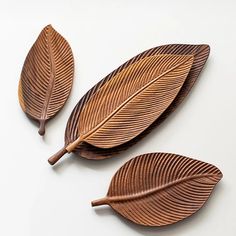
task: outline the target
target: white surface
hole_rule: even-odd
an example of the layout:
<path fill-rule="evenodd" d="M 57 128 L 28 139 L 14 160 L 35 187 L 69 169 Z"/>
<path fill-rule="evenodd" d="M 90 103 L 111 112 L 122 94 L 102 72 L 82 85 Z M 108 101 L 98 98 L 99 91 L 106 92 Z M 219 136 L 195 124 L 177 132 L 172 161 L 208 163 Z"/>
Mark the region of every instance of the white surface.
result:
<path fill-rule="evenodd" d="M 235 144 L 236 136 L 236 53 L 236 0 L 163 1 L 151 0 L 90 1 L 66 0 L 62 1 L 0 0 L 0 27 L 1 87 L 0 100 L 1 114 L 0 118 L 1 132 L 0 199 L 0 236 L 28 236 L 129 235 L 190 236 L 197 235 L 236 235 L 235 217 L 236 208 L 235 203 L 236 190 L 235 186 L 236 172 Z M 211 54 L 206 66 L 193 90 L 176 112 L 142 141 L 125 152 L 109 160 L 95 162 L 68 155 L 57 165 L 53 168 L 47 163 L 47 158 L 63 146 L 65 125 L 72 109 L 84 93 L 97 82 L 128 59 L 149 48 L 168 43 L 184 43 L 197 44 L 206 43 L 211 46 Z M 222 170 L 224 177 L 203 209 L 193 216 L 177 224 L 157 229 L 137 226 L 119 217 L 108 207 L 92 209 L 89 202 L 105 195 L 111 178 L 117 169 L 129 159 L 139 154 L 157 151 L 174 152 L 205 161 L 214 164 Z M 50 22 L 69 42 L 73 50 L 76 66 L 74 85 L 70 98 L 61 113 L 47 124 L 45 138 L 40 137 L 37 132 L 38 128 L 26 118 L 18 103 L 17 88 L 22 65 L 28 51 L 43 27 Z"/>

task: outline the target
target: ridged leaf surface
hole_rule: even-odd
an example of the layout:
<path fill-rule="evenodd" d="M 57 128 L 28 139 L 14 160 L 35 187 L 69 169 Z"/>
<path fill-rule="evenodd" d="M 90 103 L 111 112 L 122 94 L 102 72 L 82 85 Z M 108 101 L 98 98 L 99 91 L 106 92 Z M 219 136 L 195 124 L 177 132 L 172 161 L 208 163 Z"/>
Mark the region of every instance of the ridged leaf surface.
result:
<path fill-rule="evenodd" d="M 62 107 L 66 101 L 70 93 L 72 85 L 74 70 L 74 62 L 71 49 L 68 43 L 59 33 L 55 31 L 51 25 L 47 25 L 42 31 L 30 50 L 27 56 L 22 69 L 18 92 L 20 104 L 24 112 L 30 117 L 36 120 L 40 123 L 40 128 L 39 132 L 42 136 L 45 131 L 45 122 L 56 114 Z"/>
<path fill-rule="evenodd" d="M 148 127 L 165 111 L 175 98 L 183 85 L 193 63 L 193 55 L 174 55 L 162 54 L 145 58 L 131 65 L 115 76 L 93 95 L 83 109 L 79 117 L 78 130 L 79 137 L 75 142 L 66 147 L 68 152 L 72 151 L 82 142 L 86 142 L 100 148 L 111 148 L 122 144 L 132 139 L 141 133 Z"/>
<path fill-rule="evenodd" d="M 106 204 L 110 205 L 113 209 L 126 218 L 138 224 L 150 226 L 161 226 L 171 224 L 179 221 L 191 215 L 201 208 L 210 195 L 214 187 L 222 177 L 222 174 L 218 168 L 210 164 L 186 157 L 174 154 L 164 153 L 151 153 L 142 155 L 130 160 L 119 169 L 113 177 L 106 197 L 92 202 L 93 206 Z"/>
<path fill-rule="evenodd" d="M 101 159 L 109 157 L 116 153 L 126 149 L 137 142 L 143 137 L 147 134 L 155 127 L 162 123 L 176 108 L 182 101 L 186 96 L 194 84 L 206 61 L 208 57 L 210 49 L 208 45 L 191 45 L 175 44 L 173 45 L 166 45 L 150 49 L 142 53 L 131 59 L 122 65 L 116 70 L 111 73 L 102 80 L 86 93 L 83 97 L 78 103 L 74 109 L 68 121 L 66 130 L 65 135 L 65 145 L 67 146 L 78 138 L 79 134 L 78 126 L 80 114 L 84 107 L 93 95 L 115 76 L 131 65 L 145 58 L 150 57 L 154 55 L 165 54 L 188 55 L 194 55 L 194 59 L 193 64 L 187 77 L 184 83 L 177 96 L 166 110 L 146 129 L 139 135 L 131 140 L 121 145 L 112 148 L 106 149 L 102 148 L 98 148 L 85 142 L 77 146 L 73 151 L 76 152 L 80 155 L 87 158 L 92 159 Z M 134 77 L 129 79 L 135 79 Z"/>

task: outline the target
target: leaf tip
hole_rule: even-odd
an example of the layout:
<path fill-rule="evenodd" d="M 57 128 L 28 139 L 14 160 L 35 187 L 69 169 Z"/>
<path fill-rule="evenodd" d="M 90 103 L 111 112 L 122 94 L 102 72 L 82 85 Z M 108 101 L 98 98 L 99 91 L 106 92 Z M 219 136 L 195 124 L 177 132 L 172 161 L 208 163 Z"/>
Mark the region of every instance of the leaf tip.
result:
<path fill-rule="evenodd" d="M 219 175 L 220 181 L 223 177 L 223 174 L 219 169 Z"/>
<path fill-rule="evenodd" d="M 205 54 L 206 59 L 207 59 L 209 55 L 211 50 L 210 45 L 206 44 L 202 44 L 198 46 L 200 46 L 199 52 L 197 53 L 201 53 Z"/>
<path fill-rule="evenodd" d="M 53 28 L 51 24 L 49 24 L 44 28 Z"/>
<path fill-rule="evenodd" d="M 210 45 L 206 44 L 201 45 L 206 49 L 210 51 Z"/>

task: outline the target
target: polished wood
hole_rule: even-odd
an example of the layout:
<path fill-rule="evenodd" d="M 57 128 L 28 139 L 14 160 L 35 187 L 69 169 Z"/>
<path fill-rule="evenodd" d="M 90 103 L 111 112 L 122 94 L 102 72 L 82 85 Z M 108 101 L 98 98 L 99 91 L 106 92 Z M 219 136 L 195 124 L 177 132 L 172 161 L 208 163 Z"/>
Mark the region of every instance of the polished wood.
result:
<path fill-rule="evenodd" d="M 108 158 L 126 149 L 135 144 L 163 122 L 181 103 L 188 94 L 191 89 L 195 83 L 206 62 L 210 52 L 210 47 L 207 45 L 196 45 L 176 44 L 171 45 L 165 45 L 150 49 L 142 53 L 131 59 L 122 65 L 116 70 L 111 73 L 102 80 L 87 92 L 78 103 L 73 110 L 69 119 L 67 125 L 65 133 L 65 147 L 71 143 L 78 138 L 78 125 L 80 114 L 83 109 L 85 105 L 94 94 L 109 81 L 116 75 L 128 66 L 140 60 L 140 59 L 154 55 L 163 54 L 170 54 L 185 55 L 194 54 L 194 59 L 193 64 L 187 77 L 180 91 L 174 100 L 171 104 L 156 121 L 152 124 L 145 130 L 139 135 L 128 142 L 118 146 L 108 149 L 98 148 L 85 142 L 82 143 L 75 148 L 73 152 L 80 156 L 84 157 L 88 159 L 94 159 L 96 160 L 101 159 Z"/>
<path fill-rule="evenodd" d="M 141 225 L 150 226 L 162 226 L 175 223 L 188 217 L 200 209 L 209 197 L 213 189 L 222 177 L 221 171 L 213 165 L 197 160 L 175 154 L 165 153 L 148 153 L 132 159 L 123 165 L 115 174 L 111 181 L 108 192 L 106 197 L 98 200 L 92 201 L 92 206 L 106 205 L 110 205 L 113 209 L 124 217 L 133 222 Z"/>
<path fill-rule="evenodd" d="M 166 45 L 150 49 L 136 56 L 125 63 L 116 70 L 111 73 L 86 93 L 73 110 L 67 124 L 65 135 L 65 147 L 69 147 L 68 151 L 72 151 L 83 157 L 90 159 L 102 159 L 107 158 L 131 146 L 140 140 L 149 133 L 152 129 L 160 124 L 171 114 L 187 95 L 191 89 L 198 77 L 208 57 L 210 49 L 208 45 L 191 45 L 176 44 L 172 45 Z M 141 62 L 148 58 L 155 56 L 166 55 L 164 54 L 179 55 L 193 55 L 194 58 L 192 66 L 182 86 L 170 105 L 158 116 L 156 118 L 150 125 L 139 134 L 128 141 L 127 141 L 122 144 L 107 148 L 100 148 L 93 144 L 92 145 L 87 142 L 81 142 L 80 130 L 78 124 L 80 124 L 80 119 L 82 111 L 89 100 L 96 95 L 98 91 L 102 89 L 111 80 L 119 76 L 132 66 Z M 137 80 L 137 75 L 130 78 L 130 81 Z M 80 138 L 79 145 L 78 142 L 78 138 Z M 96 109 L 99 110 L 100 106 Z"/>
<path fill-rule="evenodd" d="M 50 25 L 47 25 L 42 31 L 30 50 L 25 60 L 21 74 L 18 90 L 19 102 L 24 112 L 31 118 L 39 122 L 39 134 L 44 136 L 45 130 L 45 125 L 46 121 L 53 117 L 64 105 L 70 93 L 74 74 L 74 62 L 71 48 L 66 40 Z"/>

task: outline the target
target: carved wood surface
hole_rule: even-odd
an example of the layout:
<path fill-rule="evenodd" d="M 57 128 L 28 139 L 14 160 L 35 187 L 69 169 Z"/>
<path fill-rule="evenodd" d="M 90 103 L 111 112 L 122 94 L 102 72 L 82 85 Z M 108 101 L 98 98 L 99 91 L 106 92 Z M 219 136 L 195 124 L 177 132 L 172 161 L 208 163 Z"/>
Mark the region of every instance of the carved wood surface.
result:
<path fill-rule="evenodd" d="M 49 159 L 49 163 L 53 164 L 60 158 L 59 154 L 73 151 L 86 158 L 91 159 L 102 159 L 110 157 L 116 153 L 126 149 L 138 141 L 164 120 L 170 114 L 174 111 L 191 89 L 203 67 L 209 55 L 209 45 L 181 45 L 177 44 L 157 47 L 146 51 L 133 58 L 121 66 L 106 77 L 96 85 L 81 99 L 72 112 L 67 124 L 65 135 L 65 147 L 53 157 Z M 179 60 L 186 60 L 182 65 L 174 65 Z M 182 74 L 182 80 L 178 80 L 177 72 Z M 177 86 L 173 90 L 170 89 L 171 86 Z M 172 77 L 172 80 L 167 77 Z M 176 80 L 173 79 L 176 75 Z M 164 92 L 161 95 L 160 91 Z M 176 84 L 177 81 L 181 83 Z"/>
<path fill-rule="evenodd" d="M 44 136 L 45 130 L 45 122 L 49 119 L 56 115 L 56 114 L 64 105 L 69 95 L 71 90 L 74 72 L 74 62 L 71 48 L 68 43 L 59 33 L 55 31 L 50 24 L 43 29 L 35 42 L 29 52 L 24 63 L 19 84 L 18 92 L 20 105 L 25 113 L 31 118 L 39 122 L 39 134 Z"/>
<path fill-rule="evenodd" d="M 210 49 L 208 45 L 193 45 L 175 44 L 173 45 L 165 45 L 150 49 L 142 53 L 131 59 L 122 65 L 116 70 L 111 73 L 102 80 L 86 93 L 83 97 L 74 108 L 68 121 L 65 133 L 65 143 L 66 147 L 70 143 L 77 139 L 78 135 L 78 125 L 80 114 L 84 106 L 95 93 L 122 70 L 136 62 L 142 59 L 153 55 L 164 54 L 168 54 L 187 55 L 191 54 L 194 55 L 194 61 L 186 80 L 180 91 L 177 96 L 171 104 L 154 123 L 145 130 L 139 135 L 130 141 L 118 146 L 113 148 L 105 149 L 98 148 L 85 142 L 76 147 L 74 151 L 79 155 L 86 158 L 91 159 L 102 159 L 110 157 L 115 154 L 133 145 L 145 136 L 154 128 L 162 123 L 176 108 L 183 100 L 187 95 L 191 89 L 198 77 L 209 55 Z"/>
<path fill-rule="evenodd" d="M 211 194 L 213 189 L 222 177 L 221 171 L 213 165 L 200 161 L 179 155 L 167 153 L 151 153 L 142 155 L 132 159 L 123 165 L 115 174 L 111 181 L 108 192 L 106 197 L 92 202 L 92 206 L 95 206 L 107 204 L 124 217 L 138 224 L 149 226 L 161 226 L 171 224 L 179 221 L 191 215 L 201 208 Z"/>

